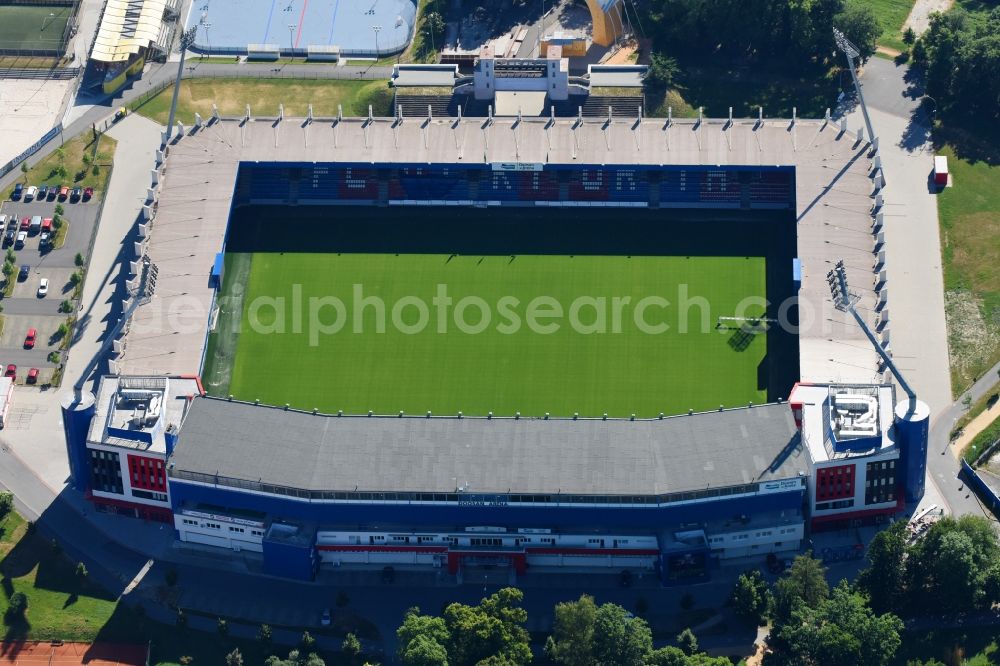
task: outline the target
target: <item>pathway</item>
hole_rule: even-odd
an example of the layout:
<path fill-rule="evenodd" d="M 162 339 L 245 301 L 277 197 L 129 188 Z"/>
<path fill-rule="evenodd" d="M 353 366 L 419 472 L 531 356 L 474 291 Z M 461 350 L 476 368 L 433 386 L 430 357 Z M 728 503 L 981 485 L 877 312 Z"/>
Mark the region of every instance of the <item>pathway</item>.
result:
<path fill-rule="evenodd" d="M 916 0 L 912 9 L 903 26 L 903 31 L 911 27 L 918 36 L 922 35 L 929 27 L 929 21 L 931 13 L 940 12 L 945 12 L 954 4 L 954 0 Z"/>
<path fill-rule="evenodd" d="M 994 421 L 1000 418 L 1000 401 L 997 401 L 969 422 L 962 430 L 962 434 L 951 443 L 952 454 L 959 458 L 961 453 L 971 442 L 977 435 Z"/>

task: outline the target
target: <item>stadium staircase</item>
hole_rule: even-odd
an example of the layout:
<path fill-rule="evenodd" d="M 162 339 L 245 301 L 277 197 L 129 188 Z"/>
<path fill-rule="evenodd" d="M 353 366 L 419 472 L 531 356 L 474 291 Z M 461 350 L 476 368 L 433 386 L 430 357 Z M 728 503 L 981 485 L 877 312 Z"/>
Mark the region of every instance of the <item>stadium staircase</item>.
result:
<path fill-rule="evenodd" d="M 21 79 L 37 79 L 66 80 L 75 78 L 80 72 L 80 67 L 38 69 L 34 68 L 22 68 L 12 67 L 10 68 L 0 68 L 0 78 Z"/>

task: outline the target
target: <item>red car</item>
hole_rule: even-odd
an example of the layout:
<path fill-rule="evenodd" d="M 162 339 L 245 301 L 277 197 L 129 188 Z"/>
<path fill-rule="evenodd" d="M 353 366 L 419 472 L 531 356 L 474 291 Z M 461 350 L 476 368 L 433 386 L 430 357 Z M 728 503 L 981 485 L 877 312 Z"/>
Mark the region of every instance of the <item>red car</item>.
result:
<path fill-rule="evenodd" d="M 31 349 L 35 346 L 36 336 L 37 332 L 35 328 L 29 328 L 24 342 L 24 347 L 27 349 Z"/>
<path fill-rule="evenodd" d="M 17 368 L 15 364 L 8 364 L 5 371 L 4 376 L 6 377 L 15 378 L 16 376 Z"/>
<path fill-rule="evenodd" d="M 61 186 L 59 190 L 58 199 L 60 201 L 66 201 L 67 197 L 68 197 L 70 192 L 70 188 L 66 186 Z"/>
<path fill-rule="evenodd" d="M 21 231 L 28 231 L 30 227 L 30 217 L 25 217 L 21 219 L 20 228 Z"/>
<path fill-rule="evenodd" d="M 92 198 L 93 194 L 93 187 L 86 187 L 83 192 L 83 201 L 88 201 Z"/>
<path fill-rule="evenodd" d="M 37 381 L 39 370 L 36 368 L 31 368 L 28 372 L 26 378 L 26 382 L 29 384 L 35 384 Z"/>

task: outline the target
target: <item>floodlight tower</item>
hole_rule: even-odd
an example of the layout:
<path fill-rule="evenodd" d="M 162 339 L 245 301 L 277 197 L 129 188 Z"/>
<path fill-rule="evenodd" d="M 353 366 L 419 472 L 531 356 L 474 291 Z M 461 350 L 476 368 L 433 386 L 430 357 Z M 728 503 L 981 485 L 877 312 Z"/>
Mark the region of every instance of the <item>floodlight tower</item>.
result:
<path fill-rule="evenodd" d="M 191 45 L 194 44 L 196 37 L 197 25 L 195 25 L 182 33 L 180 39 L 180 57 L 167 126 L 164 137 L 163 144 L 168 143 L 172 135 L 178 99 L 186 52 Z"/>
<path fill-rule="evenodd" d="M 929 431 L 929 406 L 917 398 L 914 391 L 902 375 L 885 348 L 879 342 L 856 308 L 860 296 L 850 290 L 843 260 L 839 260 L 827 276 L 833 302 L 838 310 L 850 313 L 909 398 L 904 402 L 899 402 L 894 409 L 896 433 L 896 442 L 900 450 L 900 465 L 906 478 L 898 480 L 904 485 L 907 502 L 918 502 L 924 494 Z"/>
<path fill-rule="evenodd" d="M 837 48 L 845 54 L 848 62 L 848 66 L 859 100 L 866 125 L 867 132 L 874 145 L 876 137 L 863 96 L 861 85 L 857 77 L 856 72 L 855 60 L 861 55 L 856 46 L 837 28 L 833 28 L 834 39 Z"/>

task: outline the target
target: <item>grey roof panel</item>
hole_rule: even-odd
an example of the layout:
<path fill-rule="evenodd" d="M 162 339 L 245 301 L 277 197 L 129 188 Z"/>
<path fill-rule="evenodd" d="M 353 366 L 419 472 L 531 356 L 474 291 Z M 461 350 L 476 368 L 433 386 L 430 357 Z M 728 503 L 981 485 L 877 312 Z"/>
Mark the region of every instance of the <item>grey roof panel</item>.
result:
<path fill-rule="evenodd" d="M 308 490 L 453 492 L 461 485 L 470 493 L 553 493 L 599 495 L 656 495 L 793 477 L 809 469 L 789 407 L 781 404 L 651 420 L 606 420 L 328 416 L 204 397 L 195 399 L 184 423 L 172 460 L 175 471 L 215 475 Z"/>

